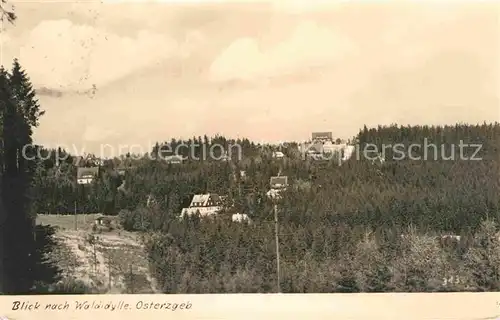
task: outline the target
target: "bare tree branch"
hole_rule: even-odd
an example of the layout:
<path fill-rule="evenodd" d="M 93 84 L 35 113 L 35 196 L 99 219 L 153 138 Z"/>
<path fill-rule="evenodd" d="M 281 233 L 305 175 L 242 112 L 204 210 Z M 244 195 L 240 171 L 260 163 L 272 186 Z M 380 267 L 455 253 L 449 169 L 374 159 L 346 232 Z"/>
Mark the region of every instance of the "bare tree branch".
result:
<path fill-rule="evenodd" d="M 14 11 L 14 6 L 10 5 L 8 5 L 7 0 L 0 0 L 0 21 L 2 22 L 6 21 L 10 23 L 14 23 L 17 18 Z"/>

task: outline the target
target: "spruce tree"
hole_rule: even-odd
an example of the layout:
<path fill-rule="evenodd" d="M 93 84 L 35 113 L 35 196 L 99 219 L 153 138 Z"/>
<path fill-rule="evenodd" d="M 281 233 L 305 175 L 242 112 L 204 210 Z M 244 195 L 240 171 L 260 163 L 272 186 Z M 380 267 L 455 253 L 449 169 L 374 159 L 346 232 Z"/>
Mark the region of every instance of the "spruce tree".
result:
<path fill-rule="evenodd" d="M 17 126 L 18 148 L 17 155 L 19 172 L 25 182 L 24 193 L 29 198 L 25 200 L 26 208 L 24 209 L 30 211 L 30 202 L 31 186 L 36 168 L 36 160 L 34 160 L 34 150 L 32 147 L 32 142 L 33 129 L 39 125 L 38 119 L 45 113 L 40 108 L 35 92 L 29 78 L 21 67 L 17 59 L 15 59 L 13 65 L 10 81 L 12 94 L 17 107 L 18 128 Z"/>
<path fill-rule="evenodd" d="M 0 88 L 2 144 L 3 148 L 1 172 L 1 196 L 4 207 L 4 217 L 2 225 L 2 252 L 3 267 L 2 292 L 14 294 L 24 294 L 29 292 L 34 281 L 35 250 L 34 237 L 34 222 L 35 216 L 30 210 L 31 199 L 30 195 L 33 177 L 36 166 L 36 159 L 27 154 L 28 147 L 32 142 L 32 129 L 38 125 L 38 118 L 42 113 L 35 98 L 35 93 L 28 78 L 17 61 L 15 61 L 11 74 L 0 68 Z"/>
<path fill-rule="evenodd" d="M 2 253 L 3 267 L 2 292 L 7 293 L 11 293 L 15 292 L 16 281 L 21 286 L 23 276 L 18 272 L 23 268 L 19 265 L 25 254 L 23 248 L 25 243 L 22 236 L 19 238 L 18 236 L 23 234 L 24 229 L 22 225 L 19 221 L 23 219 L 23 214 L 18 209 L 20 205 L 18 193 L 18 184 L 17 151 L 18 139 L 16 135 L 17 131 L 17 123 L 18 119 L 16 110 L 16 106 L 11 89 L 9 75 L 2 67 L 0 70 L 0 96 L 2 119 L 2 131 L 3 161 L 1 182 L 2 188 L 2 201 L 4 205 L 5 214 L 2 223 Z"/>
<path fill-rule="evenodd" d="M 3 67 L 0 67 L 0 147 L 0 219 L 0 253 L 1 257 L 0 262 L 0 270 L 1 274 L 0 283 L 0 292 L 2 293 L 6 292 L 7 287 L 5 281 L 6 267 L 4 263 L 6 253 L 4 249 L 6 241 L 6 231 L 7 213 L 7 209 L 4 205 L 3 198 L 3 180 L 5 164 L 4 162 L 5 154 L 5 142 L 3 129 L 5 120 L 5 112 L 10 104 L 12 103 L 10 91 L 9 91 L 7 74 Z"/>

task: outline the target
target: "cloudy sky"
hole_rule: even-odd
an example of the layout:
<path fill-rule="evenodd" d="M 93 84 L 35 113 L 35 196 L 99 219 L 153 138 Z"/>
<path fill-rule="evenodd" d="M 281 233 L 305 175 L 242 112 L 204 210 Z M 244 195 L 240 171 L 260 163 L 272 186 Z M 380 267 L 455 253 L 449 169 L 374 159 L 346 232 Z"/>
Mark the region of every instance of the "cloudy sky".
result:
<path fill-rule="evenodd" d="M 42 107 L 47 111 L 36 133 L 36 142 L 51 145 L 77 146 L 98 153 L 101 144 L 118 145 L 148 144 L 157 140 L 219 133 L 233 137 L 246 137 L 259 141 L 302 140 L 309 137 L 311 131 L 332 131 L 335 137 L 351 137 L 365 124 L 440 124 L 462 122 L 476 123 L 500 120 L 498 65 L 500 35 L 497 3 L 416 4 L 407 2 L 333 2 L 326 6 L 319 1 L 262 1 L 258 4 L 240 3 L 225 4 L 195 3 L 181 5 L 156 2 L 121 3 L 117 0 L 103 2 L 53 3 L 40 1 L 15 3 L 19 18 L 15 26 L 6 26 L 1 35 L 3 64 L 9 64 L 17 56 L 39 90 Z"/>

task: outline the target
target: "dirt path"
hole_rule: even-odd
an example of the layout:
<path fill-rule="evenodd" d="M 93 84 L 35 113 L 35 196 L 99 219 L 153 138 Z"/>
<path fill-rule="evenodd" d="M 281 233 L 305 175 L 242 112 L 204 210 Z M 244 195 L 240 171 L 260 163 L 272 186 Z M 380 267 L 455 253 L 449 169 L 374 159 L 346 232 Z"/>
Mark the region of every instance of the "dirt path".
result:
<path fill-rule="evenodd" d="M 65 216 L 61 218 L 43 216 L 39 218 L 41 224 L 49 224 L 58 228 L 55 235 L 57 242 L 65 248 L 66 256 L 71 255 L 71 257 L 60 258 L 61 263 L 57 263 L 63 272 L 63 277 L 71 277 L 83 281 L 86 285 L 97 289 L 101 292 L 116 293 L 157 293 L 154 282 L 149 273 L 147 259 L 137 234 L 123 231 L 115 231 L 94 233 L 91 229 L 93 217 L 87 217 L 88 224 L 79 223 L 78 231 L 67 227 L 74 224 L 67 221 L 74 218 Z M 88 241 L 93 237 L 94 241 Z"/>

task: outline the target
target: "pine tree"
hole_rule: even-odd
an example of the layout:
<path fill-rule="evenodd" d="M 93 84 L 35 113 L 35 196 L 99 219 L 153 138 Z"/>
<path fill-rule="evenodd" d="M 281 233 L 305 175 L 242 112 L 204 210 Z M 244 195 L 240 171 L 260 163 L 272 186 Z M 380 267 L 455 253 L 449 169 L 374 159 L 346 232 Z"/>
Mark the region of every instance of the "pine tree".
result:
<path fill-rule="evenodd" d="M 3 269 L 2 290 L 5 294 L 15 291 L 16 282 L 22 287 L 23 277 L 18 266 L 21 262 L 22 258 L 26 258 L 24 234 L 23 214 L 19 210 L 21 204 L 19 194 L 18 194 L 20 182 L 18 178 L 17 155 L 17 149 L 19 140 L 17 136 L 18 120 L 19 120 L 10 84 L 9 74 L 2 67 L 0 70 L 0 100 L 2 104 L 2 130 L 3 162 L 1 182 L 2 186 L 2 201 L 4 205 L 5 213 L 2 226 L 3 245 L 2 248 Z"/>
<path fill-rule="evenodd" d="M 30 194 L 33 178 L 36 167 L 35 159 L 26 154 L 27 147 L 32 143 L 32 128 L 38 126 L 38 117 L 42 115 L 29 80 L 17 61 L 14 61 L 14 65 L 11 75 L 2 68 L 0 72 L 1 131 L 3 148 L 1 174 L 2 191 L 1 196 L 4 207 L 4 217 L 2 227 L 2 251 L 3 267 L 2 292 L 19 294 L 28 293 L 33 284 L 34 256 L 34 220 L 35 216 L 30 210 L 31 199 Z"/>
<path fill-rule="evenodd" d="M 39 126 L 38 120 L 45 113 L 40 108 L 36 95 L 29 78 L 21 67 L 17 59 L 15 59 L 13 65 L 12 72 L 10 78 L 11 91 L 17 107 L 16 114 L 18 125 L 17 129 L 18 145 L 17 155 L 19 172 L 23 177 L 23 181 L 25 181 L 27 190 L 24 194 L 27 196 L 31 193 L 31 186 L 36 168 L 36 163 L 32 146 L 32 139 L 33 129 Z M 30 199 L 26 199 L 26 204 L 29 206 L 24 209 L 29 210 Z"/>
<path fill-rule="evenodd" d="M 465 255 L 464 260 L 466 268 L 469 272 L 468 278 L 471 286 L 478 291 L 498 291 L 500 288 L 500 245 L 499 234 L 497 231 L 497 224 L 491 220 L 482 220 L 479 230 L 475 233 L 474 241 L 468 251 Z"/>
<path fill-rule="evenodd" d="M 10 91 L 9 91 L 7 74 L 3 67 L 0 67 L 0 141 L 1 145 L 0 152 L 0 224 L 0 273 L 1 276 L 0 281 L 0 292 L 5 293 L 7 288 L 5 281 L 7 280 L 5 276 L 6 272 L 6 266 L 4 265 L 5 255 L 4 251 L 6 240 L 6 233 L 7 209 L 4 205 L 3 198 L 3 179 L 5 151 L 4 150 L 5 144 L 4 140 L 3 125 L 5 121 L 5 112 L 10 104 L 12 103 L 11 98 Z"/>

